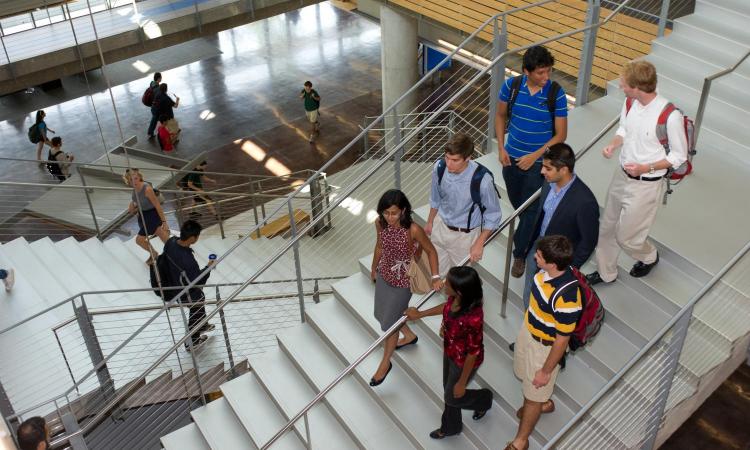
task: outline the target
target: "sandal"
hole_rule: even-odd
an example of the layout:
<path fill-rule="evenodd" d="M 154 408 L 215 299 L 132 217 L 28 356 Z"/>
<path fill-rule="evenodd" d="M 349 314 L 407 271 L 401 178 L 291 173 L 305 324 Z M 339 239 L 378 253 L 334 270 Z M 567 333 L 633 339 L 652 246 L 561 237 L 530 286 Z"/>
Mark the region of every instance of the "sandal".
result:
<path fill-rule="evenodd" d="M 529 446 L 529 443 L 527 443 L 525 447 L 521 449 L 518 448 L 513 445 L 512 440 L 510 443 L 509 441 L 504 449 L 505 450 L 528 450 Z"/>
<path fill-rule="evenodd" d="M 485 410 L 481 411 L 475 411 L 472 417 L 473 420 L 477 421 L 483 418 L 486 414 L 488 410 Z"/>
<path fill-rule="evenodd" d="M 434 430 L 429 434 L 430 438 L 439 440 L 443 438 L 460 434 L 460 432 L 448 434 L 443 432 L 440 427 L 439 429 Z"/>
<path fill-rule="evenodd" d="M 542 412 L 543 414 L 555 412 L 555 405 L 552 399 L 550 399 L 542 405 Z M 523 407 L 522 407 L 517 410 L 516 417 L 519 419 L 521 419 L 523 412 Z"/>

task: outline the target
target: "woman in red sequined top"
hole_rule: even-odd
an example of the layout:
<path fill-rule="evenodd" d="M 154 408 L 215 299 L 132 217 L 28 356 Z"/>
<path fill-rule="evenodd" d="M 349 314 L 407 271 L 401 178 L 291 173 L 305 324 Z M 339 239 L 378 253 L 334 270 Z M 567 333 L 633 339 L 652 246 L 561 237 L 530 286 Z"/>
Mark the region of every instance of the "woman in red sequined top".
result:
<path fill-rule="evenodd" d="M 382 331 L 386 331 L 402 318 L 411 298 L 410 285 L 408 271 L 412 256 L 420 249 L 426 252 L 433 277 L 433 289 L 441 289 L 442 285 L 439 274 L 437 252 L 421 226 L 413 222 L 411 216 L 411 206 L 405 194 L 399 190 L 389 190 L 383 194 L 377 206 L 378 218 L 375 222 L 377 237 L 371 271 L 371 278 L 375 283 L 374 314 L 380 323 Z M 390 360 L 394 350 L 417 342 L 418 338 L 408 326 L 404 325 L 400 330 L 404 337 L 399 341 L 399 332 L 393 333 L 384 341 L 384 354 L 378 368 L 370 381 L 370 385 L 374 387 L 382 383 L 392 367 Z"/>
<path fill-rule="evenodd" d="M 483 361 L 484 354 L 483 339 L 483 317 L 481 280 L 475 269 L 467 266 L 458 266 L 450 269 L 446 277 L 445 288 L 448 298 L 445 303 L 420 312 L 414 306 L 407 309 L 406 313 L 408 320 L 417 320 L 427 316 L 442 314 L 443 318 L 440 328 L 440 334 L 444 342 L 443 382 L 444 388 L 444 411 L 441 418 L 441 427 L 430 433 L 430 437 L 437 439 L 458 434 L 462 431 L 461 409 L 474 410 L 473 419 L 480 420 L 492 406 L 492 392 L 488 389 L 465 389 Z"/>

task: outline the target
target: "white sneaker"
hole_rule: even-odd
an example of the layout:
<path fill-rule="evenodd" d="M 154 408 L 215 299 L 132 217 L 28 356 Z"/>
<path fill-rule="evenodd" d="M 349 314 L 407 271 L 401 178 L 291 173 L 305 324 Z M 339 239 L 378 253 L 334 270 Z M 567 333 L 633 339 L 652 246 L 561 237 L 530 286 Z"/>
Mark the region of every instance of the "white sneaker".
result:
<path fill-rule="evenodd" d="M 7 270 L 7 276 L 3 281 L 5 288 L 6 292 L 10 292 L 13 286 L 15 281 L 14 274 L 14 270 L 15 269 L 11 268 Z"/>

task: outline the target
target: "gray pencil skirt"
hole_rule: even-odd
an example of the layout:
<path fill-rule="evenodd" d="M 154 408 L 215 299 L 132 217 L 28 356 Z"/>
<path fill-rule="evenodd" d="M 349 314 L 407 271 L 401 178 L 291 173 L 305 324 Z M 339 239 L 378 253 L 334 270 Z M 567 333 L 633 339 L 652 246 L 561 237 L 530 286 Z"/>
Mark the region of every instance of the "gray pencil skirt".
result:
<path fill-rule="evenodd" d="M 403 316 L 404 311 L 408 308 L 412 293 L 409 288 L 401 288 L 392 286 L 381 278 L 379 274 L 377 274 L 374 303 L 374 316 L 379 321 L 382 331 L 386 331 Z"/>

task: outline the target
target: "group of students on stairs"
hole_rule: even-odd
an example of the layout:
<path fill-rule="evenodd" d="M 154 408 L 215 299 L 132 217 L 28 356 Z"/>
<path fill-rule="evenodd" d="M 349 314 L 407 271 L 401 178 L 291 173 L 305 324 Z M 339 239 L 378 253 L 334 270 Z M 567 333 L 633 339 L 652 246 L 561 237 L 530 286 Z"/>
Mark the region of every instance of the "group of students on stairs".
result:
<path fill-rule="evenodd" d="M 514 353 L 514 374 L 522 381 L 523 405 L 517 412 L 520 423 L 514 439 L 506 444 L 505 450 L 528 449 L 529 439 L 541 415 L 556 410 L 551 398 L 558 372 L 564 366 L 566 352 L 586 343 L 595 333 L 583 336 L 583 325 L 603 320 L 603 309 L 590 285 L 615 282 L 620 249 L 637 260 L 629 275 L 639 278 L 648 274 L 659 261 L 657 250 L 647 238 L 666 185 L 663 181 L 688 160 L 689 141 L 681 112 L 656 93 L 656 70 L 647 61 L 632 61 L 623 68 L 620 84 L 626 96 L 615 138 L 601 152 L 608 159 L 621 147 L 620 161 L 610 186 L 601 224 L 598 203 L 592 192 L 574 171 L 576 159 L 573 149 L 565 143 L 567 128 L 567 103 L 564 90 L 548 78 L 555 59 L 546 48 L 539 46 L 530 48 L 523 57 L 523 75 L 506 80 L 500 91 L 495 125 L 498 138 L 498 154 L 508 195 L 514 208 L 518 208 L 540 188 L 542 193 L 520 216 L 520 223 L 514 237 L 512 275 L 517 278 L 526 274 L 523 298 L 525 314 L 516 342 L 509 347 Z M 377 238 L 370 274 L 375 285 L 374 314 L 385 333 L 405 316 L 407 322 L 442 313 L 440 333 L 444 343 L 444 409 L 439 428 L 429 434 L 435 440 L 462 433 L 461 409 L 473 410 L 473 420 L 481 420 L 493 403 L 490 389 L 466 389 L 483 360 L 483 291 L 478 272 L 462 262 L 477 263 L 482 257 L 485 242 L 502 221 L 499 198 L 491 171 L 471 159 L 475 147 L 468 135 L 454 134 L 432 171 L 429 214 L 424 229 L 411 219 L 412 207 L 401 190 L 388 190 L 379 200 L 375 225 Z M 406 323 L 385 340 L 383 357 L 369 384 L 373 387 L 383 384 L 392 367 L 393 351 L 418 343 L 418 337 Z M 412 267 L 419 264 L 428 265 L 432 290 L 444 290 L 446 302 L 422 311 L 408 305 L 412 293 L 420 293 L 413 278 L 421 276 Z M 585 276 L 578 271 L 596 250 L 597 271 Z M 662 142 L 655 131 L 664 116 Z M 590 313 L 589 304 L 598 304 L 596 313 Z"/>

